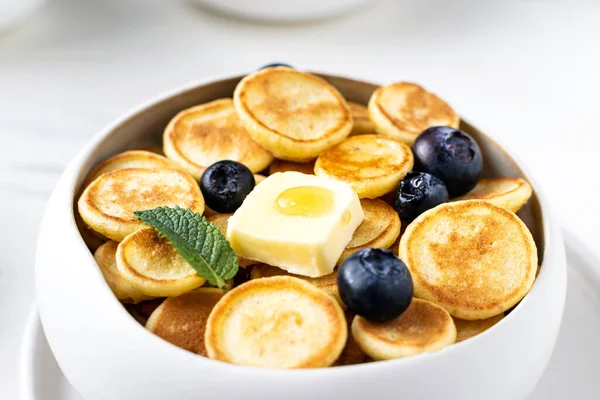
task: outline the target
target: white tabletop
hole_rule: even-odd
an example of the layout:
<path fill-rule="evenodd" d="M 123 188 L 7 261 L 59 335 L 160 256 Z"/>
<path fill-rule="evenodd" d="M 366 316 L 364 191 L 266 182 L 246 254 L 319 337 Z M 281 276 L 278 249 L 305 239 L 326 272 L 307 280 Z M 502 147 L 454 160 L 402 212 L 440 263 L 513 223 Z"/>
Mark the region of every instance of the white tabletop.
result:
<path fill-rule="evenodd" d="M 382 0 L 343 18 L 295 26 L 260 25 L 232 20 L 200 10 L 183 1 L 147 0 L 54 0 L 23 26 L 0 36 L 0 338 L 0 399 L 16 399 L 17 354 L 26 313 L 34 296 L 33 269 L 35 236 L 45 203 L 62 170 L 89 137 L 116 116 L 153 95 L 207 75 L 241 73 L 273 61 L 284 61 L 302 68 L 336 72 L 380 82 L 410 80 L 423 84 L 447 100 L 459 113 L 511 147 L 528 166 L 545 189 L 563 225 L 600 255 L 600 216 L 596 207 L 600 193 L 598 173 L 600 134 L 596 118 L 600 104 L 600 8 L 595 1 L 525 0 Z"/>

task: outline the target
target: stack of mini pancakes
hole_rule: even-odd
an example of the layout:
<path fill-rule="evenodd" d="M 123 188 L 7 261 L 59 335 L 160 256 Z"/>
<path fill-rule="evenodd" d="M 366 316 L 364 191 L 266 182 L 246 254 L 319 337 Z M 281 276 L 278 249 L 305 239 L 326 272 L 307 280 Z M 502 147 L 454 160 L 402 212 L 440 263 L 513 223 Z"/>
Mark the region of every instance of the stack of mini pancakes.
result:
<path fill-rule="evenodd" d="M 479 334 L 497 323 L 531 288 L 538 264 L 536 246 L 528 229 L 515 214 L 533 194 L 529 183 L 519 178 L 482 179 L 472 191 L 422 214 L 410 224 L 402 222 L 390 204 L 390 195 L 413 166 L 412 142 L 424 129 L 439 125 L 458 127 L 460 119 L 447 103 L 416 84 L 401 82 L 379 88 L 373 94 L 367 106 L 346 101 L 332 85 L 317 76 L 286 67 L 274 67 L 256 71 L 241 80 L 231 98 L 221 99 L 180 111 L 165 128 L 162 147 L 127 151 L 105 161 L 89 174 L 75 214 L 77 224 L 111 290 L 137 320 L 155 334 L 180 347 L 203 356 L 242 365 L 281 368 L 303 368 L 356 364 L 375 360 L 397 358 L 437 350 Z M 240 273 L 230 282 L 227 293 L 208 286 L 163 238 L 133 217 L 133 211 L 176 205 L 197 211 L 225 233 L 230 214 L 220 214 L 206 207 L 197 183 L 206 167 L 221 159 L 241 162 L 254 173 L 257 185 L 269 174 L 287 171 L 324 175 L 348 183 L 360 197 L 365 219 L 338 260 L 338 265 L 353 252 L 367 247 L 390 248 L 407 264 L 413 278 L 416 298 L 402 316 L 384 323 L 371 322 L 346 310 L 338 294 L 336 273 L 317 278 L 292 275 L 279 268 L 239 257 Z"/>

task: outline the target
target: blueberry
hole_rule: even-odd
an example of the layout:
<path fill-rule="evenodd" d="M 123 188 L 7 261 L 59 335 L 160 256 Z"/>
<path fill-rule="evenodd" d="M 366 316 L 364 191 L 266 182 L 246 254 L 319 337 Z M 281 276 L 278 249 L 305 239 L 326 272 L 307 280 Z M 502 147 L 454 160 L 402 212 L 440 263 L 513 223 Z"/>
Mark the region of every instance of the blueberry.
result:
<path fill-rule="evenodd" d="M 205 170 L 200 181 L 200 186 L 206 205 L 212 209 L 221 213 L 231 213 L 238 209 L 246 197 L 253 189 L 255 185 L 254 177 L 251 171 L 241 163 L 233 161 L 226 160 L 214 163 Z"/>
<path fill-rule="evenodd" d="M 422 132 L 416 139 L 412 148 L 415 161 L 414 166 L 415 170 L 429 173 L 441 179 L 445 184 L 450 197 L 456 197 L 466 193 L 476 185 L 482 175 L 483 163 L 480 149 L 474 139 L 469 135 L 457 129 L 449 127 L 432 127 Z"/>
<path fill-rule="evenodd" d="M 405 264 L 389 250 L 366 248 L 356 252 L 343 261 L 339 269 L 337 279 L 339 294 L 349 310 L 371 321 L 382 322 L 390 320 L 402 314 L 410 305 L 413 295 L 413 282 L 409 271 Z"/>
<path fill-rule="evenodd" d="M 394 207 L 401 218 L 407 221 L 411 221 L 424 212 L 432 208 L 449 200 L 449 195 L 445 185 L 442 181 L 433 175 L 422 172 L 409 172 L 400 183 L 394 194 Z"/>
<path fill-rule="evenodd" d="M 283 63 L 273 63 L 265 65 L 258 69 L 263 69 L 271 67 L 284 67 L 293 68 L 291 65 Z"/>

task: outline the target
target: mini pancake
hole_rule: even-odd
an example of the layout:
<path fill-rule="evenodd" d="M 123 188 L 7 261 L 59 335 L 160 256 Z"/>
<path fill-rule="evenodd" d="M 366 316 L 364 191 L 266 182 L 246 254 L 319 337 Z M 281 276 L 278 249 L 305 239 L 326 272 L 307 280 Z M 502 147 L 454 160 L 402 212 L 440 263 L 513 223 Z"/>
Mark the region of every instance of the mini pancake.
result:
<path fill-rule="evenodd" d="M 288 272 L 280 268 L 262 263 L 259 263 L 253 267 L 250 275 L 252 279 L 266 278 L 276 276 L 290 276 L 304 280 L 314 285 L 336 299 L 344 309 L 345 307 L 338 292 L 337 281 L 337 270 L 330 274 L 315 278 L 288 273 Z"/>
<path fill-rule="evenodd" d="M 116 255 L 118 243 L 113 241 L 109 241 L 98 247 L 94 254 L 94 258 L 99 268 L 107 283 L 117 298 L 124 302 L 131 302 L 135 303 L 153 298 L 144 294 L 130 285 L 117 268 Z"/>
<path fill-rule="evenodd" d="M 314 75 L 285 67 L 273 67 L 259 70 L 243 78 L 237 86 L 234 93 L 234 103 L 237 113 L 245 127 L 254 140 L 273 153 L 276 158 L 293 161 L 304 162 L 315 158 L 324 150 L 348 136 L 352 128 L 352 117 L 347 103 L 340 93 L 326 81 Z"/>
<path fill-rule="evenodd" d="M 276 159 L 269 167 L 269 175 L 280 172 L 294 171 L 310 175 L 314 175 L 314 161 L 302 163 Z"/>
<path fill-rule="evenodd" d="M 383 201 L 378 199 L 362 199 L 361 204 L 364 214 L 363 222 L 359 226 L 354 233 L 352 238 L 341 255 L 338 261 L 338 265 L 342 263 L 345 259 L 353 253 L 361 249 L 369 247 L 386 249 L 393 245 L 399 235 L 401 228 L 401 221 L 396 211 L 389 205 Z"/>
<path fill-rule="evenodd" d="M 506 311 L 522 299 L 532 286 L 538 264 L 536 245 L 526 225 L 512 212 L 486 201 L 469 200 L 442 204 L 421 214 L 407 228 L 401 239 L 399 249 L 400 257 L 410 270 L 413 280 L 415 296 L 441 305 L 455 317 L 468 320 L 485 319 Z"/>
<path fill-rule="evenodd" d="M 486 200 L 496 205 L 507 209 L 516 213 L 522 206 L 526 204 L 532 194 L 532 188 L 527 181 L 520 178 L 492 178 L 490 179 L 481 179 L 471 191 L 455 200 L 459 201 L 464 200 L 477 199 Z"/>
<path fill-rule="evenodd" d="M 125 280 L 132 286 L 145 295 L 157 297 L 169 297 L 178 296 L 205 284 L 205 279 L 197 275 L 195 270 L 185 261 L 181 257 L 169 242 L 165 238 L 161 238 L 155 230 L 149 228 L 139 230 L 128 236 L 118 245 L 116 256 L 117 268 Z"/>
<path fill-rule="evenodd" d="M 412 169 L 414 161 L 411 149 L 403 143 L 394 139 L 373 134 L 354 136 L 350 137 L 323 152 L 318 158 L 315 165 L 315 174 L 327 176 L 350 184 L 360 198 L 377 198 L 393 190 L 404 176 Z"/>
<path fill-rule="evenodd" d="M 490 328 L 504 318 L 504 314 L 502 313 L 496 316 L 481 320 L 465 320 L 454 318 L 454 322 L 457 330 L 457 334 L 456 343 L 460 342 L 475 336 L 485 331 Z"/>
<path fill-rule="evenodd" d="M 364 353 L 352 335 L 348 335 L 347 341 L 345 346 L 340 356 L 333 365 L 334 366 L 354 365 L 369 362 L 370 358 Z M 352 322 L 355 316 L 355 314 L 350 311 L 346 311 L 345 314 L 347 325 L 348 330 L 350 331 Z"/>
<path fill-rule="evenodd" d="M 177 169 L 157 169 L 127 168 L 105 173 L 95 180 L 85 189 L 78 202 L 78 210 L 85 223 L 95 231 L 115 241 L 121 241 L 128 235 L 143 227 L 143 223 L 135 218 L 133 211 L 151 209 L 161 206 L 173 206 L 178 205 L 184 208 L 188 208 L 201 214 L 204 210 L 204 199 L 196 181 L 189 174 Z"/>
<path fill-rule="evenodd" d="M 400 358 L 426 352 L 434 352 L 454 343 L 456 339 L 456 329 L 452 318 L 446 310 L 430 302 L 414 298 L 405 312 L 398 317 L 387 322 L 379 323 L 369 321 L 359 316 L 355 317 L 351 327 L 352 335 L 364 352 L 375 360 L 383 360 Z"/>
<path fill-rule="evenodd" d="M 350 136 L 364 134 L 375 133 L 375 126 L 370 119 L 367 107 L 361 104 L 356 103 L 352 102 L 347 102 L 350 109 L 353 120 L 353 127 Z"/>
<path fill-rule="evenodd" d="M 150 169 L 171 168 L 179 168 L 165 157 L 149 151 L 139 150 L 130 150 L 116 155 L 110 158 L 99 165 L 88 175 L 85 186 L 92 182 L 100 176 L 105 173 L 127 168 L 145 168 Z"/>
<path fill-rule="evenodd" d="M 229 217 L 234 214 L 216 214 L 206 219 L 215 225 L 224 236 L 226 236 L 228 221 Z M 238 256 L 238 261 L 239 267 L 243 268 L 247 268 L 247 267 L 252 265 L 257 264 L 257 261 L 252 260 L 242 257 Z"/>
<path fill-rule="evenodd" d="M 164 156 L 164 154 L 162 146 L 148 146 L 140 148 L 140 150 L 148 151 L 156 154 Z"/>
<path fill-rule="evenodd" d="M 204 344 L 204 336 L 208 317 L 214 306 L 223 296 L 223 291 L 216 288 L 200 288 L 179 296 L 166 299 L 151 315 L 146 324 L 146 328 L 163 339 L 181 348 L 206 357 L 207 353 Z"/>
<path fill-rule="evenodd" d="M 78 210 L 74 210 L 74 219 L 81 236 L 88 248 L 92 253 L 96 251 L 100 246 L 108 241 L 108 239 L 87 226 L 79 214 Z"/>
<path fill-rule="evenodd" d="M 203 215 L 204 217 L 209 218 L 218 215 L 222 215 L 218 212 L 213 210 L 209 207 L 206 204 L 205 207 Z"/>
<path fill-rule="evenodd" d="M 419 134 L 429 127 L 438 126 L 449 126 L 459 128 L 460 118 L 448 104 L 434 94 L 413 83 L 399 82 L 390 85 L 381 87 L 372 94 L 368 105 L 369 117 L 374 124 L 378 133 L 400 140 L 411 145 Z"/>
<path fill-rule="evenodd" d="M 257 185 L 265 179 L 266 179 L 266 176 L 259 174 L 254 174 L 255 182 L 255 186 Z"/>
<path fill-rule="evenodd" d="M 232 290 L 235 285 L 235 282 L 233 278 L 229 278 L 231 279 L 225 279 L 224 282 L 223 290 L 226 291 Z"/>
<path fill-rule="evenodd" d="M 306 281 L 288 276 L 277 276 L 269 278 L 251 280 L 233 289 L 224 296 L 213 309 L 208 319 L 205 337 L 205 344 L 209 358 L 240 365 L 273 368 L 309 368 L 326 367 L 332 365 L 342 352 L 347 338 L 347 327 L 343 312 L 339 305 L 333 298 Z"/>
<path fill-rule="evenodd" d="M 198 181 L 205 169 L 215 162 L 223 160 L 231 160 L 239 162 L 247 166 L 251 171 L 256 172 L 263 170 L 273 161 L 273 155 L 251 139 L 236 113 L 231 99 L 220 99 L 184 110 L 177 114 L 169 123 L 165 129 L 163 137 L 164 151 L 168 158 L 192 175 Z"/>
<path fill-rule="evenodd" d="M 399 256 L 399 247 L 401 239 L 406 230 L 406 229 L 409 224 L 408 222 L 401 219 L 400 222 L 401 223 L 401 227 L 400 232 L 398 237 L 394 243 L 390 248 L 392 251 L 394 255 Z"/>

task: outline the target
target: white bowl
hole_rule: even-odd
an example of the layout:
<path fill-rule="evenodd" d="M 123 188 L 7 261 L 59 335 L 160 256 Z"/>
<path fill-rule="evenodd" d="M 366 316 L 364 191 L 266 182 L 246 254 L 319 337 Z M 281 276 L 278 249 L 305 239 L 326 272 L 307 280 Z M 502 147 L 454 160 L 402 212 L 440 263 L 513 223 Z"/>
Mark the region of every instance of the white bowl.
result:
<path fill-rule="evenodd" d="M 0 31 L 7 29 L 23 21 L 43 4 L 48 0 L 0 0 Z"/>
<path fill-rule="evenodd" d="M 118 152 L 140 146 L 159 143 L 162 131 L 169 119 L 182 109 L 218 98 L 231 96 L 239 77 L 229 79 L 191 86 L 150 102 L 125 116 L 94 137 L 66 170 L 51 197 L 42 223 L 37 249 L 36 284 L 42 322 L 50 345 L 67 379 L 87 399 L 228 399 L 232 398 L 321 399 L 335 398 L 500 399 L 522 399 L 534 388 L 546 365 L 555 343 L 563 311 L 566 288 L 566 268 L 563 245 L 558 225 L 551 217 L 540 187 L 532 182 L 536 194 L 520 214 L 531 230 L 538 245 L 542 269 L 531 291 L 509 315 L 491 329 L 476 337 L 434 353 L 396 360 L 324 369 L 286 371 L 240 367 L 207 359 L 178 348 L 147 331 L 130 316 L 110 291 L 78 231 L 73 218 L 74 200 L 84 178 L 94 165 Z M 519 165 L 493 141 L 465 122 L 461 126 L 478 140 L 484 154 L 487 174 L 526 177 Z M 366 103 L 376 85 L 338 77 L 324 76 L 350 100 Z"/>
<path fill-rule="evenodd" d="M 325 18 L 341 14 L 357 7 L 371 0 L 287 0 L 283 1 L 279 0 L 191 0 L 195 3 L 236 17 L 259 21 L 282 22 L 297 22 Z"/>

